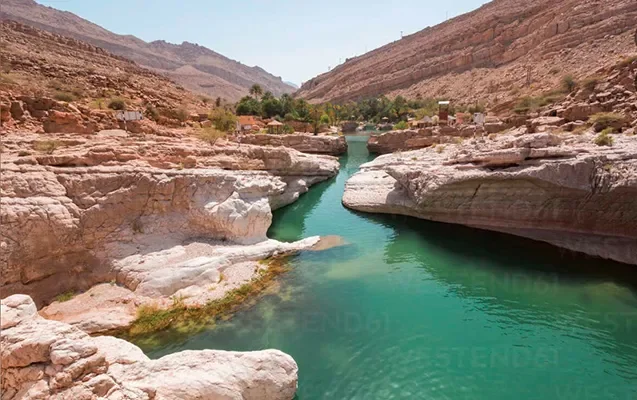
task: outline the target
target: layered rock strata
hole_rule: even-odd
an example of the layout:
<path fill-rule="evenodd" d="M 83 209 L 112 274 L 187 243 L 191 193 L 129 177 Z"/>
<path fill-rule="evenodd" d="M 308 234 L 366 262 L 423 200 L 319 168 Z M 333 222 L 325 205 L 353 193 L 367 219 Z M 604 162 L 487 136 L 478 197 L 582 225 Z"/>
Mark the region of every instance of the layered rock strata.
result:
<path fill-rule="evenodd" d="M 280 146 L 289 147 L 305 153 L 316 154 L 325 154 L 337 156 L 347 153 L 347 143 L 344 136 L 317 136 L 310 134 L 295 134 L 273 135 L 267 134 L 265 135 L 255 134 L 237 136 L 232 139 L 238 142 L 248 144 L 264 146 L 272 146 L 276 147 Z"/>
<path fill-rule="evenodd" d="M 44 319 L 37 314 L 35 303 L 26 295 L 14 295 L 2 300 L 0 307 L 2 318 L 0 338 L 1 347 L 2 383 L 2 400 L 51 399 L 168 400 L 223 399 L 274 399 L 289 400 L 294 397 L 297 385 L 297 365 L 291 357 L 279 351 L 272 350 L 244 353 L 221 351 L 184 351 L 150 361 L 137 346 L 113 337 L 91 337 L 76 327 L 63 323 Z"/>
<path fill-rule="evenodd" d="M 596 0 L 534 0 L 528 1 L 501 0 L 490 2 L 476 10 L 407 36 L 370 52 L 350 59 L 333 69 L 306 82 L 296 94 L 300 97 L 316 102 L 353 100 L 383 94 L 411 97 L 418 95 L 434 98 L 445 97 L 469 103 L 480 100 L 496 103 L 519 97 L 514 90 L 524 89 L 530 80 L 533 86 L 526 95 L 531 95 L 555 88 L 564 74 L 572 74 L 577 78 L 582 78 L 599 68 L 615 63 L 619 55 L 634 51 L 633 32 L 637 15 L 637 3 L 631 0 L 614 0 L 601 2 Z"/>
<path fill-rule="evenodd" d="M 104 299 L 121 298 L 101 314 L 87 308 L 80 319 L 98 331 L 126 325 L 134 315 L 135 306 L 152 300 L 161 303 L 176 295 L 187 297 L 191 303 L 204 302 L 250 279 L 258 270 L 256 261 L 275 255 L 291 253 L 314 246 L 320 238 L 309 238 L 296 243 L 282 243 L 267 239 L 266 234 L 271 222 L 272 210 L 293 202 L 313 184 L 335 175 L 340 165 L 334 157 L 304 154 L 285 147 L 263 147 L 223 142 L 213 146 L 188 137 L 175 138 L 130 136 L 121 131 L 109 131 L 94 135 L 13 135 L 5 137 L 2 161 L 2 231 L 2 290 L 5 295 L 20 293 L 32 296 L 40 307 L 60 294 L 69 291 L 83 291 L 97 284 L 111 282 L 115 295 L 108 289 Z M 224 273 L 238 276 L 220 284 Z M 89 316 L 100 317 L 100 321 L 89 322 Z"/>
<path fill-rule="evenodd" d="M 635 136 L 613 135 L 613 147 L 594 145 L 595 134 L 590 131 L 580 135 L 540 133 L 534 134 L 507 134 L 468 140 L 460 143 L 382 156 L 367 164 L 347 182 L 343 199 L 344 206 L 360 211 L 408 215 L 429 220 L 461 224 L 479 228 L 500 231 L 548 242 L 561 247 L 630 264 L 637 264 L 637 140 Z"/>

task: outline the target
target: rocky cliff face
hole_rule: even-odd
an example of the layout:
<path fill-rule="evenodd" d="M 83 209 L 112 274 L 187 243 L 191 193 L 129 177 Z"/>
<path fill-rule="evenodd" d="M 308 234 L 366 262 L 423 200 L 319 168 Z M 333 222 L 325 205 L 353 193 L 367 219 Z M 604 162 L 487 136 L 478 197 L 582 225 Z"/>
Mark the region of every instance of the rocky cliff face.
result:
<path fill-rule="evenodd" d="M 630 0 L 561 0 L 557 1 L 541 0 L 522 1 L 514 0 L 495 0 L 474 11 L 421 31 L 346 62 L 330 71 L 305 83 L 297 93 L 300 97 L 313 101 L 341 101 L 383 94 L 432 97 L 444 97 L 468 103 L 479 100 L 495 103 L 509 99 L 553 89 L 564 74 L 573 74 L 576 78 L 587 76 L 601 67 L 614 64 L 622 55 L 633 52 L 633 31 L 637 17 L 637 3 Z"/>
<path fill-rule="evenodd" d="M 126 399 L 135 400 L 256 399 L 291 400 L 296 392 L 298 367 L 290 356 L 275 350 L 242 353 L 221 351 L 186 351 L 169 355 L 157 360 L 150 360 L 139 348 L 125 341 L 111 337 L 91 337 L 77 328 L 60 322 L 43 319 L 37 313 L 35 304 L 28 296 L 15 295 L 2 300 L 0 307 L 2 318 L 1 332 L 2 398 L 7 400 L 30 399 Z"/>
<path fill-rule="evenodd" d="M 399 214 L 505 232 L 551 243 L 561 247 L 631 264 L 637 264 L 637 141 L 635 136 L 616 134 L 613 147 L 594 145 L 594 134 L 590 131 L 580 135 L 540 133 L 532 134 L 507 134 L 467 140 L 461 143 L 381 156 L 374 161 L 363 165 L 360 171 L 347 182 L 343 199 L 344 206 L 360 211 Z"/>
<path fill-rule="evenodd" d="M 43 6 L 31 0 L 4 0 L 0 12 L 0 19 L 10 19 L 44 30 L 76 39 L 104 49 L 110 52 L 134 61 L 141 65 L 169 76 L 188 89 L 215 97 L 220 96 L 232 102 L 247 94 L 250 86 L 256 83 L 277 95 L 293 92 L 294 88 L 284 83 L 280 77 L 276 77 L 259 67 L 250 67 L 225 57 L 202 46 L 185 42 L 180 45 L 159 41 L 148 43 L 133 36 L 115 34 L 74 14 Z"/>
<path fill-rule="evenodd" d="M 334 157 L 307 155 L 285 147 L 268 148 L 234 143 L 221 143 L 213 147 L 193 138 L 139 137 L 126 135 L 123 131 L 110 131 L 91 136 L 23 134 L 5 137 L 2 161 L 2 294 L 21 293 L 31 295 L 39 306 L 67 290 L 84 290 L 97 283 L 115 281 L 129 289 L 154 298 L 168 298 L 180 290 L 199 285 L 205 289 L 219 281 L 219 271 L 235 263 L 263 258 L 312 246 L 317 240 L 290 245 L 267 240 L 266 233 L 271 221 L 271 210 L 293 202 L 313 184 L 335 175 L 340 165 Z M 182 246 L 196 239 L 207 243 L 190 252 Z M 138 254 L 147 255 L 148 259 L 130 259 Z M 188 263 L 199 256 L 210 258 Z M 235 244 L 230 253 L 222 248 Z M 255 248 L 240 245 L 263 244 Z"/>
<path fill-rule="evenodd" d="M 347 142 L 344 136 L 316 136 L 309 134 L 259 135 L 250 134 L 236 137 L 232 139 L 241 143 L 264 146 L 287 147 L 306 153 L 315 154 L 325 154 L 337 156 L 347 153 Z"/>

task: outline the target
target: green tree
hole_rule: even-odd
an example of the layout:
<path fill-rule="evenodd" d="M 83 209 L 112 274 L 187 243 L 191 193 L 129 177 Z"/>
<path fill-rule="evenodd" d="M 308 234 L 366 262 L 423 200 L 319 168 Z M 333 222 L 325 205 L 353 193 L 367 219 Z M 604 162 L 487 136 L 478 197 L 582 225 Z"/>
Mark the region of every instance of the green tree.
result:
<path fill-rule="evenodd" d="M 309 103 L 302 99 L 300 99 L 295 101 L 295 113 L 298 120 L 305 122 L 311 122 L 311 107 Z M 320 113 L 319 116 L 320 118 Z"/>
<path fill-rule="evenodd" d="M 263 90 L 261 86 L 260 85 L 255 83 L 250 89 L 249 91 L 250 95 L 254 96 L 257 100 L 258 100 L 261 95 L 263 94 Z"/>
<path fill-rule="evenodd" d="M 209 118 L 212 122 L 217 131 L 226 132 L 233 132 L 236 128 L 236 118 L 234 114 L 226 110 L 220 109 L 216 109 L 210 114 Z"/>
<path fill-rule="evenodd" d="M 320 105 L 313 105 L 309 107 L 309 122 L 311 123 L 314 135 L 317 135 L 319 132 L 322 124 L 321 120 L 324 113 Z"/>
<path fill-rule="evenodd" d="M 245 96 L 237 103 L 236 110 L 236 115 L 261 115 L 261 103 L 257 100 L 249 96 Z"/>
<path fill-rule="evenodd" d="M 282 111 L 282 115 L 292 114 L 295 110 L 294 103 L 294 99 L 288 94 L 283 94 L 280 98 L 279 100 L 281 104 Z"/>
<path fill-rule="evenodd" d="M 267 98 L 266 98 L 265 94 L 261 103 L 261 115 L 265 118 L 272 118 L 272 117 L 285 115 L 285 114 L 280 101 L 272 96 Z"/>
<path fill-rule="evenodd" d="M 394 130 L 404 130 L 409 128 L 408 123 L 404 121 L 401 121 L 394 125 Z"/>
<path fill-rule="evenodd" d="M 275 98 L 271 91 L 266 91 L 263 95 L 261 99 L 261 101 L 267 100 L 269 99 L 273 99 Z"/>

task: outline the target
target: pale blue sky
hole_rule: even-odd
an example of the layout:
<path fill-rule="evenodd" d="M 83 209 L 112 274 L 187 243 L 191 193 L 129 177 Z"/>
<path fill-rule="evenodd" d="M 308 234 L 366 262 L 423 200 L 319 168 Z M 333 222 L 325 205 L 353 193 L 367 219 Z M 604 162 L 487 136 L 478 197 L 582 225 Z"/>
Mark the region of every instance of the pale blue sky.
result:
<path fill-rule="evenodd" d="M 473 10 L 483 4 L 486 0 L 435 1 L 429 0 L 370 1 L 362 0 L 325 0 L 317 1 L 295 0 L 111 0 L 36 0 L 41 4 L 72 12 L 118 34 L 131 34 L 147 41 L 162 39 L 172 43 L 194 42 L 248 65 L 258 65 L 285 80 L 299 84 L 335 66 L 346 58 L 358 55 L 400 38 L 401 30 L 406 35 L 434 25 L 454 16 Z"/>

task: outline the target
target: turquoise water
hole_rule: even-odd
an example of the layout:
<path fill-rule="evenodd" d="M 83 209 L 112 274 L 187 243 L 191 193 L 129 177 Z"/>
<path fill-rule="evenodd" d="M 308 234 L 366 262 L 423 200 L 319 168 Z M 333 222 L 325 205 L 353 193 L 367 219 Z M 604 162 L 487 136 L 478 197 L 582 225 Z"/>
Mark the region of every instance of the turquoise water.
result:
<path fill-rule="evenodd" d="M 342 159 L 342 169 L 336 178 L 316 186 L 296 203 L 276 212 L 270 236 L 287 242 L 313 235 L 341 235 L 350 244 L 322 252 L 300 254 L 291 260 L 293 270 L 281 278 L 277 291 L 262 298 L 257 304 L 213 328 L 190 337 L 172 338 L 170 343 L 146 350 L 151 358 L 186 349 L 252 350 L 278 348 L 292 355 L 299 365 L 299 399 L 637 399 L 637 274 L 632 267 L 574 254 L 532 241 L 505 235 L 397 216 L 368 215 L 347 210 L 341 204 L 344 183 L 368 159 L 364 137 L 349 137 L 350 153 Z"/>

